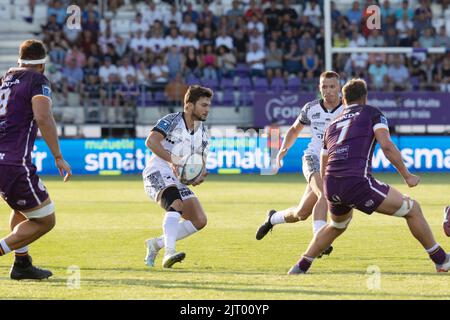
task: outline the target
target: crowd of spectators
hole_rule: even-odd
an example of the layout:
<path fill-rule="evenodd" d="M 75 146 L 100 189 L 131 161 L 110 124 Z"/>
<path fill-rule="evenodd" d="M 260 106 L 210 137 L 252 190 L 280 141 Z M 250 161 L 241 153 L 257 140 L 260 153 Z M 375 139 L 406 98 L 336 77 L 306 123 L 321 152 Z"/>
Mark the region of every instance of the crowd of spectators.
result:
<path fill-rule="evenodd" d="M 181 9 L 171 3 L 170 10 L 163 10 L 151 1 L 131 1 L 136 13 L 132 21 L 120 21 L 126 24 L 125 32 L 115 15 L 120 11 L 124 0 L 108 0 L 108 9 L 112 14 L 101 13 L 96 1 L 84 1 L 80 29 L 73 29 L 66 24 L 67 14 L 64 0 L 50 0 L 48 4 L 48 22 L 42 26 L 43 39 L 48 47 L 51 61 L 47 73 L 54 86 L 54 91 L 59 92 L 66 100 L 69 92 L 79 93 L 81 104 L 99 103 L 114 106 L 129 104 L 146 105 L 149 101 L 179 103 L 187 84 L 208 83 L 216 89 L 224 83 L 232 82 L 237 90 L 244 87 L 239 86 L 239 79 L 248 78 L 251 85 L 262 79 L 270 86 L 275 83 L 287 83 L 293 79 L 297 81 L 297 90 L 314 91 L 320 74 L 324 69 L 324 35 L 323 0 L 295 1 L 233 1 L 229 8 L 219 0 L 198 3 L 183 2 Z M 438 26 L 430 6 L 432 0 L 404 1 L 394 8 L 386 1 L 355 1 L 349 11 L 341 10 L 332 2 L 333 45 L 337 47 L 370 47 L 397 46 L 423 48 L 438 47 L 450 48 L 450 38 L 445 25 Z M 369 82 L 371 90 L 427 90 L 450 91 L 450 54 L 428 54 L 420 49 L 409 55 L 360 53 L 334 55 L 334 68 L 346 79 L 355 76 L 363 77 Z M 377 3 L 381 8 L 381 30 L 367 29 L 365 7 Z M 440 0 L 442 14 L 450 13 L 450 0 Z"/>

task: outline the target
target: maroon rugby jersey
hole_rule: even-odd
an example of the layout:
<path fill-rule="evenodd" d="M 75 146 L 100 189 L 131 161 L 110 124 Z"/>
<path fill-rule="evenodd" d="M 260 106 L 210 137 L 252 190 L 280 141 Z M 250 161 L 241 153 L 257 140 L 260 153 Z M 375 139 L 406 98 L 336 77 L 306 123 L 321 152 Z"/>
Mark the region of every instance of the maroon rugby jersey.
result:
<path fill-rule="evenodd" d="M 363 177 L 367 177 L 371 175 L 371 162 L 376 142 L 374 131 L 380 127 L 388 129 L 387 120 L 380 110 L 374 107 L 366 105 L 351 105 L 344 108 L 342 114 L 338 116 L 326 130 L 323 145 L 324 151 L 328 153 L 328 161 L 326 169 L 326 174 L 338 177 L 346 177 L 350 176 Z"/>
<path fill-rule="evenodd" d="M 11 68 L 1 80 L 0 89 L 0 165 L 12 165 L 16 166 L 31 165 L 31 152 L 33 148 L 37 133 L 37 125 L 35 121 L 32 106 L 32 98 L 36 96 L 45 96 L 51 100 L 51 93 L 50 84 L 47 78 L 41 73 L 25 68 Z"/>

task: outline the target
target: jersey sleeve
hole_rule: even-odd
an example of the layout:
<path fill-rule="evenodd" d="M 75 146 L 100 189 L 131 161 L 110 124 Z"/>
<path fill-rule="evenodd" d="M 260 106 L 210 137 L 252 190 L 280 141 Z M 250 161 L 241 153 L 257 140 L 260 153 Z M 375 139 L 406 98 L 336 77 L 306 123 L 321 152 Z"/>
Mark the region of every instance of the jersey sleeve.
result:
<path fill-rule="evenodd" d="M 33 98 L 37 96 L 43 96 L 47 98 L 48 98 L 51 102 L 52 98 L 51 86 L 49 81 L 44 75 L 40 74 L 34 77 L 31 86 L 31 98 Z"/>
<path fill-rule="evenodd" d="M 160 133 L 165 137 L 169 134 L 173 124 L 175 117 L 173 114 L 170 114 L 158 120 L 156 124 L 151 130 L 151 131 L 155 131 Z"/>
<path fill-rule="evenodd" d="M 308 118 L 308 114 L 309 108 L 310 110 L 309 104 L 305 104 L 302 108 L 299 115 L 297 119 L 297 121 L 304 125 L 310 125 L 310 119 Z"/>
<path fill-rule="evenodd" d="M 382 112 L 378 109 L 374 108 L 373 110 L 372 121 L 372 127 L 374 132 L 378 129 L 382 128 L 387 130 L 389 131 L 388 123 L 387 119 Z"/>

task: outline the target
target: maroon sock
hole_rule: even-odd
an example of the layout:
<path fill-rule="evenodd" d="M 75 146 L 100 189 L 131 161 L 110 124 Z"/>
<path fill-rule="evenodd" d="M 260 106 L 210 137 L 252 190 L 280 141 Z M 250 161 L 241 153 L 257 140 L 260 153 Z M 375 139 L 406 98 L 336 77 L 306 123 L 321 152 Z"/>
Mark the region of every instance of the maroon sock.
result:
<path fill-rule="evenodd" d="M 298 265 L 300 269 L 301 270 L 306 273 L 308 269 L 309 269 L 312 263 L 313 262 L 309 259 L 305 257 L 303 257 L 299 260 Z"/>
<path fill-rule="evenodd" d="M 429 255 L 432 261 L 436 264 L 440 265 L 444 263 L 446 259 L 446 252 L 439 246 L 437 249 L 432 252 L 429 253 Z"/>

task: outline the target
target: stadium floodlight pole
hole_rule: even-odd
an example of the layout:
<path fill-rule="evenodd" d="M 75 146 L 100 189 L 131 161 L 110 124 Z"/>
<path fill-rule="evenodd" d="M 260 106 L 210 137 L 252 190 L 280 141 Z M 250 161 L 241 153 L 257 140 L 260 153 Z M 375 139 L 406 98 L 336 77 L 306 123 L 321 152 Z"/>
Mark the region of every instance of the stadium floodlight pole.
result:
<path fill-rule="evenodd" d="M 333 66 L 332 63 L 333 56 L 332 39 L 332 35 L 331 12 L 331 0 L 325 0 L 324 3 L 324 23 L 325 57 L 325 64 L 326 70 L 332 70 Z"/>

